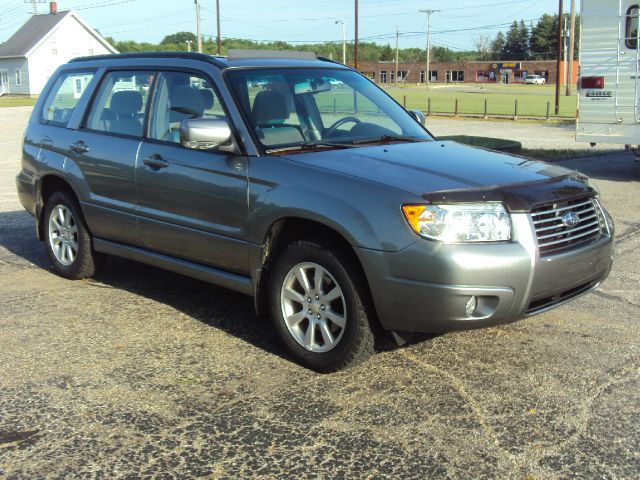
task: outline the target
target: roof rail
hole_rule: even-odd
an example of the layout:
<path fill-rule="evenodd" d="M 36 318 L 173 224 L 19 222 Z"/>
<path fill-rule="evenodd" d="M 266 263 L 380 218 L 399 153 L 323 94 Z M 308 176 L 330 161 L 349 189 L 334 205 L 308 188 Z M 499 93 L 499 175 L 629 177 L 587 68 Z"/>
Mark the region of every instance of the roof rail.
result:
<path fill-rule="evenodd" d="M 96 61 L 114 59 L 133 59 L 156 58 L 176 58 L 197 60 L 210 63 L 220 68 L 226 68 L 226 65 L 218 59 L 210 55 L 193 52 L 131 52 L 129 53 L 113 54 L 78 57 L 69 61 L 69 63 L 76 63 L 92 61 Z"/>
<path fill-rule="evenodd" d="M 287 50 L 270 50 L 248 49 L 228 49 L 228 57 L 230 60 L 245 59 L 275 59 L 273 58 L 284 59 L 313 60 L 319 59 L 314 52 L 305 51 Z"/>
<path fill-rule="evenodd" d="M 319 61 L 327 62 L 330 63 L 342 66 L 350 69 L 354 69 L 354 67 L 349 66 L 351 65 L 346 65 L 340 62 L 324 57 L 318 56 L 320 57 L 317 57 Z"/>

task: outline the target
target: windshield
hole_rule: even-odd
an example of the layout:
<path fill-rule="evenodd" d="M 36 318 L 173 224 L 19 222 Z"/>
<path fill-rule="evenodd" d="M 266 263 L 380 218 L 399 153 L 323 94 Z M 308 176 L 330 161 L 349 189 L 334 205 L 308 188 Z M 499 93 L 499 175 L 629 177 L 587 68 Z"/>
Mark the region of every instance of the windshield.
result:
<path fill-rule="evenodd" d="M 412 116 L 372 83 L 356 72 L 347 70 L 306 68 L 302 69 L 283 69 L 239 70 L 228 72 L 230 84 L 256 137 L 268 152 L 281 149 L 342 147 L 372 142 L 397 141 L 428 141 L 433 140 L 426 131 Z"/>

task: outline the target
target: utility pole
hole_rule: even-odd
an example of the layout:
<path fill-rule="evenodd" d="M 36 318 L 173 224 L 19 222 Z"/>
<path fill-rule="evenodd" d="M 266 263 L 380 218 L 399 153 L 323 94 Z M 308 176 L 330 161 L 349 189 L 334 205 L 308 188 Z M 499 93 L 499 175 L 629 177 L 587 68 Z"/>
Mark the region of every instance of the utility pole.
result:
<path fill-rule="evenodd" d="M 187 46 L 188 50 L 186 51 L 191 52 L 192 50 L 192 43 L 194 43 L 190 40 L 188 40 L 184 42 L 188 45 Z"/>
<path fill-rule="evenodd" d="M 346 29 L 344 20 L 337 20 L 333 23 L 337 24 L 341 23 L 342 25 L 342 62 L 345 66 L 346 64 Z"/>
<path fill-rule="evenodd" d="M 202 54 L 202 36 L 201 27 L 200 4 L 200 0 L 194 0 L 196 6 L 196 10 L 197 32 L 197 40 L 198 52 Z"/>
<path fill-rule="evenodd" d="M 220 22 L 220 4 L 219 0 L 216 0 L 216 6 L 217 28 L 217 55 L 221 55 L 222 48 L 221 43 Z"/>
<path fill-rule="evenodd" d="M 396 45 L 395 66 L 395 86 L 397 87 L 398 82 L 399 52 L 399 28 L 397 25 L 396 30 Z"/>
<path fill-rule="evenodd" d="M 419 12 L 427 14 L 428 19 L 427 24 L 427 58 L 425 76 L 425 80 L 428 91 L 430 84 L 430 39 L 431 21 L 431 17 L 433 13 L 440 12 L 442 10 L 435 10 L 429 9 L 427 10 L 419 10 Z"/>
<path fill-rule="evenodd" d="M 559 0 L 558 28 L 557 49 L 558 47 L 556 67 L 557 68 L 556 75 L 556 82 L 555 105 L 555 114 L 558 115 L 560 111 L 560 93 L 561 85 L 560 72 L 562 63 L 563 35 L 562 29 L 563 23 L 563 0 Z"/>
<path fill-rule="evenodd" d="M 569 35 L 567 18 L 565 16 L 564 20 L 563 37 L 564 67 L 563 71 L 564 75 L 563 74 L 564 81 L 566 86 L 568 82 L 567 81 L 568 76 L 567 75 L 568 65 L 567 61 L 568 61 L 567 53 L 568 49 L 568 39 Z"/>
<path fill-rule="evenodd" d="M 358 0 L 355 0 L 355 29 L 354 52 L 354 67 L 357 71 L 359 65 L 358 58 Z"/>
<path fill-rule="evenodd" d="M 573 78 L 575 50 L 575 41 L 576 19 L 576 0 L 571 0 L 571 7 L 570 30 L 569 53 L 568 80 L 566 87 L 566 96 L 570 96 L 573 95 Z"/>

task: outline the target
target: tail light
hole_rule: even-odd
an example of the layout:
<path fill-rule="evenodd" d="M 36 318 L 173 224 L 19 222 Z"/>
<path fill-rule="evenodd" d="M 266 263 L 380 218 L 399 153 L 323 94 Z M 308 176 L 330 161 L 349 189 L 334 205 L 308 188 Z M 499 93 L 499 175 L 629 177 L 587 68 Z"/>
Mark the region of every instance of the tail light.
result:
<path fill-rule="evenodd" d="M 581 89 L 603 89 L 605 86 L 605 77 L 581 77 Z"/>

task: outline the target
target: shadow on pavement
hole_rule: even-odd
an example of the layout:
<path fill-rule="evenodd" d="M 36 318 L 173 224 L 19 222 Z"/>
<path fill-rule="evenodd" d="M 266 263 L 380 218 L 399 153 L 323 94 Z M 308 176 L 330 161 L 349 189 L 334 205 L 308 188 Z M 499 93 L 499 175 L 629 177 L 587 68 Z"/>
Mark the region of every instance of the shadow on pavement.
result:
<path fill-rule="evenodd" d="M 172 307 L 181 312 L 205 324 L 222 330 L 253 345 L 287 360 L 292 360 L 281 343 L 270 319 L 257 317 L 251 297 L 204 282 L 144 264 L 107 255 L 98 272 L 89 282 L 97 282 L 112 288 L 126 291 Z M 42 242 L 38 241 L 35 234 L 32 217 L 27 212 L 0 212 L 0 245 L 23 262 L 25 261 L 44 270 L 53 271 Z M 377 351 L 388 351 L 398 348 L 398 344 L 388 335 L 378 332 L 376 346 Z M 406 339 L 408 344 L 414 344 L 434 337 L 427 335 L 412 335 Z"/>
<path fill-rule="evenodd" d="M 253 298 L 197 280 L 143 264 L 114 257 L 108 256 L 98 272 L 89 282 L 97 282 L 112 288 L 127 291 L 170 306 L 195 319 L 214 328 L 218 328 L 255 346 L 286 359 L 290 360 L 279 340 L 270 320 L 256 317 L 253 305 Z M 32 217 L 27 212 L 0 212 L 0 248 L 4 248 L 17 257 L 19 262 L 27 262 L 48 271 L 52 271 L 49 260 L 44 250 L 42 242 L 38 241 L 35 234 Z"/>
<path fill-rule="evenodd" d="M 590 177 L 596 179 L 622 182 L 635 181 L 640 181 L 640 162 L 634 154 L 630 152 L 618 152 L 613 153 L 601 154 L 596 154 L 589 156 L 580 157 L 554 162 L 564 167 L 577 170 Z"/>

